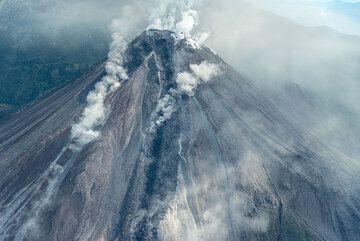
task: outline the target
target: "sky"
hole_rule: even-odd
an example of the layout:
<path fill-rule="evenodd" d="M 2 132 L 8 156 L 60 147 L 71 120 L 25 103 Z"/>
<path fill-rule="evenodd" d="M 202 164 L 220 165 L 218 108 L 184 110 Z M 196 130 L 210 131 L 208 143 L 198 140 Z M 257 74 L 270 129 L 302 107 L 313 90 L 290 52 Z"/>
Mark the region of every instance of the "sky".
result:
<path fill-rule="evenodd" d="M 337 0 L 333 1 L 323 0 L 246 0 L 246 2 L 289 19 L 304 26 L 326 26 L 342 33 L 360 35 L 360 0 L 350 0 L 344 1 Z"/>

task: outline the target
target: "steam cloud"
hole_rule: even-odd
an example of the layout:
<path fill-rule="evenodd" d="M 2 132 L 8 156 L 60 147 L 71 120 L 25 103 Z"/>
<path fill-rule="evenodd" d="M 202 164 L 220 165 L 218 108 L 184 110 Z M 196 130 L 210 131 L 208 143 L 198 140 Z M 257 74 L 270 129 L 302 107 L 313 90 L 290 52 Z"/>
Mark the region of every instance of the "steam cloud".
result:
<path fill-rule="evenodd" d="M 113 35 L 113 41 L 110 46 L 110 50 L 108 56 L 109 60 L 106 64 L 106 71 L 107 75 L 99 82 L 95 85 L 95 89 L 88 94 L 87 99 L 87 105 L 84 110 L 79 122 L 72 127 L 71 134 L 71 139 L 75 141 L 75 145 L 70 146 L 74 149 L 78 149 L 82 146 L 85 145 L 94 140 L 100 135 L 99 129 L 105 122 L 107 114 L 107 110 L 105 106 L 105 100 L 108 95 L 120 87 L 120 81 L 128 78 L 126 71 L 121 65 L 122 63 L 122 54 L 125 50 L 127 44 L 121 34 L 115 32 Z"/>
<path fill-rule="evenodd" d="M 194 96 L 196 88 L 202 81 L 205 82 L 209 81 L 212 78 L 220 73 L 220 69 L 218 65 L 210 63 L 204 61 L 199 64 L 192 64 L 189 66 L 193 73 L 183 72 L 178 74 L 176 80 L 178 89 L 171 89 L 169 94 L 166 94 L 163 98 L 159 100 L 157 105 L 152 115 L 152 119 L 150 126 L 150 133 L 154 133 L 157 127 L 162 125 L 165 121 L 171 118 L 172 113 L 177 110 L 175 97 L 180 93 L 184 92 L 190 96 Z"/>
<path fill-rule="evenodd" d="M 215 64 L 210 64 L 205 61 L 199 65 L 194 64 L 190 65 L 190 69 L 193 71 L 193 75 L 185 72 L 181 73 L 177 76 L 178 90 L 171 89 L 163 98 L 159 100 L 157 105 L 152 115 L 152 120 L 149 129 L 150 133 L 154 133 L 157 127 L 162 125 L 167 120 L 171 118 L 172 113 L 176 111 L 176 101 L 174 97 L 180 92 L 185 91 L 188 95 L 193 96 L 194 94 L 194 90 L 201 80 L 203 81 L 207 81 L 212 77 L 218 73 L 219 69 Z M 189 44 L 195 48 L 199 48 L 209 35 L 208 32 L 199 33 L 197 37 L 192 37 L 191 33 L 194 27 L 199 23 L 198 12 L 193 9 L 194 3 L 190 1 L 188 4 L 182 3 L 178 3 L 177 9 L 181 10 L 181 19 L 175 24 L 176 14 L 176 10 L 168 8 L 173 5 L 166 2 L 153 12 L 153 16 L 157 16 L 148 27 L 147 29 L 155 28 L 158 29 L 165 29 L 173 31 L 177 35 L 173 36 L 178 40 L 185 39 Z"/>
<path fill-rule="evenodd" d="M 187 36 L 189 36 L 193 28 L 197 25 L 198 21 L 198 13 L 194 10 L 188 10 L 182 14 L 182 20 L 176 24 L 176 31 L 178 35 L 186 37 Z"/>
<path fill-rule="evenodd" d="M 175 100 L 170 94 L 166 94 L 162 99 L 160 99 L 153 113 L 154 118 L 157 118 L 151 122 L 150 127 L 150 133 L 154 133 L 156 131 L 156 127 L 160 126 L 167 120 L 171 118 L 172 113 L 176 111 Z"/>
<path fill-rule="evenodd" d="M 185 72 L 179 73 L 176 79 L 177 85 L 178 83 L 178 88 L 183 91 L 190 96 L 193 96 L 198 84 L 202 82 L 206 82 L 208 81 L 213 77 L 219 74 L 220 70 L 219 66 L 215 64 L 209 63 L 206 61 L 204 61 L 198 65 L 196 64 L 191 64 L 190 67 L 192 73 Z"/>

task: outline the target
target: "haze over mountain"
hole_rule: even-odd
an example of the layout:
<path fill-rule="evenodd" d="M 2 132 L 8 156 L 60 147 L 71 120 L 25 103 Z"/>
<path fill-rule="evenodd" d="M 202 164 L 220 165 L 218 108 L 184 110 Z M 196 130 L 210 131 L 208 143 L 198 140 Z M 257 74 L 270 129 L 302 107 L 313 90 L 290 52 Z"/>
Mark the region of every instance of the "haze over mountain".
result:
<path fill-rule="evenodd" d="M 358 79 L 360 59 L 359 38 L 341 34 L 326 28 L 306 28 L 241 2 L 228 1 L 184 2 L 159 1 L 155 8 L 149 7 L 153 2 L 136 1 L 130 3 L 109 1 L 43 2 L 20 1 L 6 1 L 0 13 L 10 16 L 13 10 L 24 8 L 15 19 L 0 18 L 4 24 L 1 30 L 8 35 L 3 62 L 20 64 L 14 69 L 31 68 L 27 61 L 19 63 L 19 59 L 33 59 L 31 47 L 44 40 L 43 56 L 36 63 L 43 79 L 31 79 L 35 83 L 48 85 L 22 103 L 32 100 L 46 89 L 59 86 L 16 112 L 0 125 L 0 240 L 277 240 L 358 240 L 360 236 L 360 182 L 358 105 Z M 66 71 L 51 79 L 56 82 L 49 84 L 45 77 L 54 67 L 49 61 L 50 49 L 63 52 L 56 56 L 56 66 Z M 75 71 L 67 71 L 67 64 L 84 64 Z M 22 40 L 18 48 L 8 49 L 14 39 Z M 109 52 L 105 58 L 104 48 L 111 37 Z M 21 77 L 15 77 L 23 87 L 29 84 Z M 9 65 L 2 70 L 9 76 L 13 73 Z M 82 38 L 88 34 L 87 45 L 81 46 Z M 92 16 L 98 10 L 109 15 Z M 108 33 L 106 26 L 119 15 L 112 23 Z M 31 28 L 24 28 L 21 23 L 27 22 Z M 71 42 L 76 51 L 67 45 Z M 39 20 L 48 19 L 43 25 Z"/>
<path fill-rule="evenodd" d="M 326 26 L 342 33 L 360 36 L 360 25 L 359 21 L 360 15 L 360 1 L 356 0 L 351 1 L 343 0 L 299 0 L 295 1 L 287 0 L 249 0 L 248 3 L 253 4 L 261 8 L 285 17 L 295 22 L 305 26 Z"/>

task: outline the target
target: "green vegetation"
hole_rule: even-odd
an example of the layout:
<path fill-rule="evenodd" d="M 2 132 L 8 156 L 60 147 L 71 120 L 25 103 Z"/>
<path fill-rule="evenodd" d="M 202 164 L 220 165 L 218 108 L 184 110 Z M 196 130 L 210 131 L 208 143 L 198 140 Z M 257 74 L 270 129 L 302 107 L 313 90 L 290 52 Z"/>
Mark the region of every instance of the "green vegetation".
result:
<path fill-rule="evenodd" d="M 32 101 L 46 91 L 63 84 L 70 80 L 79 76 L 92 66 L 105 58 L 108 50 L 108 41 L 107 36 L 96 33 L 91 34 L 89 31 L 77 32 L 64 30 L 63 34 L 59 34 L 56 38 L 50 38 L 46 36 L 8 36 L 0 39 L 0 120 L 4 118 L 20 107 Z"/>

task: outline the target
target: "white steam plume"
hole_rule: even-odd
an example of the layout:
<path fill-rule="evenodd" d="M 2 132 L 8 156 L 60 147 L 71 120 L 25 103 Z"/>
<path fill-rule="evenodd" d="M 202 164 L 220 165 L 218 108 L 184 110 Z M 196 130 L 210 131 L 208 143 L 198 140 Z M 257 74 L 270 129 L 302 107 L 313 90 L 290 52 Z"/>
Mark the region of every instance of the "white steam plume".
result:
<path fill-rule="evenodd" d="M 157 127 L 162 125 L 165 121 L 171 118 L 172 113 L 176 111 L 175 100 L 170 94 L 166 94 L 162 99 L 160 99 L 153 113 L 153 120 L 150 125 L 150 133 L 154 133 L 155 132 Z"/>
<path fill-rule="evenodd" d="M 198 14 L 195 10 L 191 9 L 187 11 L 182 13 L 182 20 L 176 24 L 175 29 L 176 32 L 179 37 L 180 35 L 180 38 L 183 38 L 191 34 L 191 32 L 193 29 L 198 23 Z"/>
<path fill-rule="evenodd" d="M 88 94 L 87 99 L 87 105 L 84 110 L 79 122 L 72 126 L 71 135 L 71 139 L 76 143 L 70 146 L 73 149 L 78 149 L 96 139 L 100 134 L 99 129 L 105 122 L 107 114 L 107 110 L 105 106 L 105 100 L 108 95 L 120 87 L 120 80 L 127 79 L 128 77 L 125 70 L 122 66 L 122 54 L 125 50 L 126 42 L 120 33 L 112 33 L 113 41 L 110 46 L 110 50 L 108 56 L 108 61 L 106 64 L 106 76 L 99 82 L 95 85 L 95 89 Z"/>
<path fill-rule="evenodd" d="M 179 89 L 186 92 L 188 95 L 193 96 L 194 94 L 194 89 L 196 89 L 197 85 L 199 80 L 192 74 L 187 72 L 181 72 L 183 73 L 179 73 L 176 79 L 177 84 Z"/>
<path fill-rule="evenodd" d="M 178 40 L 186 39 L 191 46 L 195 48 L 199 48 L 209 35 L 207 31 L 198 33 L 192 36 L 192 32 L 194 28 L 198 25 L 199 21 L 199 13 L 194 8 L 196 2 L 194 1 L 173 2 L 169 1 L 160 1 L 162 2 L 158 8 L 152 10 L 149 20 L 151 23 L 147 29 L 171 30 L 175 33 L 174 37 Z M 176 21 L 179 14 L 182 17 L 177 21 Z"/>
<path fill-rule="evenodd" d="M 207 82 L 213 77 L 219 74 L 220 73 L 220 69 L 218 65 L 211 63 L 206 62 L 208 61 L 203 61 L 202 63 L 198 64 L 191 64 L 190 67 L 192 73 L 185 72 L 179 73 L 176 79 L 177 84 L 179 89 L 183 91 L 190 96 L 193 96 L 198 84 L 202 82 L 200 81 Z"/>
<path fill-rule="evenodd" d="M 219 74 L 220 70 L 218 65 L 211 63 L 206 62 L 208 61 L 204 61 L 198 65 L 196 64 L 191 64 L 190 67 L 196 77 L 201 80 L 205 82 L 209 81 L 211 78 Z"/>
<path fill-rule="evenodd" d="M 202 44 L 206 41 L 210 34 L 208 31 L 202 32 L 197 33 L 194 37 L 191 34 L 195 26 L 199 24 L 199 19 L 198 12 L 192 9 L 189 10 L 182 13 L 182 19 L 175 26 L 173 30 L 176 34 L 176 38 L 180 40 L 182 39 L 186 39 L 186 42 L 191 46 L 196 49 L 200 48 Z"/>
<path fill-rule="evenodd" d="M 150 133 L 154 133 L 157 127 L 162 125 L 166 120 L 170 119 L 172 114 L 177 110 L 175 97 L 180 93 L 184 92 L 190 96 L 194 96 L 197 85 L 201 82 L 207 82 L 213 77 L 220 73 L 220 69 L 218 65 L 211 63 L 206 62 L 208 61 L 204 61 L 199 64 L 191 64 L 190 67 L 192 73 L 185 72 L 179 73 L 176 79 L 178 89 L 170 89 L 169 94 L 166 94 L 163 98 L 159 100 L 157 105 L 152 115 L 152 119 L 149 130 L 150 130 Z"/>
<path fill-rule="evenodd" d="M 157 9 L 153 9 L 149 20 L 153 22 L 146 29 L 150 29 L 154 28 L 163 30 L 164 29 L 175 32 L 175 39 L 178 40 L 186 39 L 189 44 L 195 48 L 198 48 L 206 39 L 209 35 L 209 32 L 199 33 L 196 37 L 192 37 L 191 33 L 193 29 L 199 22 L 198 12 L 193 9 L 194 5 L 193 1 L 172 4 L 165 0 Z M 152 115 L 152 120 L 149 129 L 150 133 L 154 133 L 157 127 L 162 125 L 167 120 L 171 118 L 172 113 L 176 111 L 176 101 L 174 97 L 180 92 L 185 91 L 188 95 L 192 96 L 194 95 L 193 91 L 201 80 L 207 82 L 210 78 L 218 73 L 218 67 L 214 64 L 209 64 L 205 61 L 199 65 L 194 64 L 189 66 L 195 74 L 184 73 L 180 73 L 177 78 L 178 88 L 177 90 L 171 89 L 163 98 L 159 100 L 157 105 Z M 176 15 L 178 9 L 181 13 L 181 20 L 176 23 Z"/>

